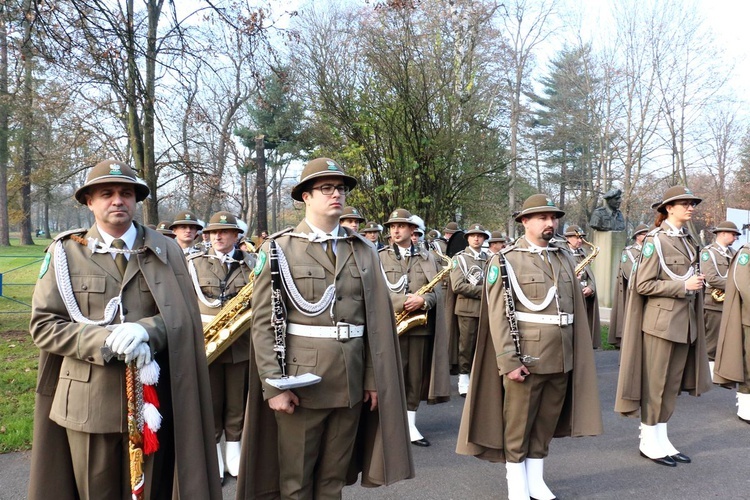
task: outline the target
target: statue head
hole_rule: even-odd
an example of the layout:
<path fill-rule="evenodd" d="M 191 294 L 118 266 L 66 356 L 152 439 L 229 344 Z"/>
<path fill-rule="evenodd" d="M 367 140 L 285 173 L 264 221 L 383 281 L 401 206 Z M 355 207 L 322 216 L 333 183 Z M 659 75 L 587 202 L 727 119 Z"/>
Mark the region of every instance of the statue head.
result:
<path fill-rule="evenodd" d="M 603 197 L 608 207 L 613 211 L 618 211 L 621 204 L 622 198 L 622 191 L 619 189 L 610 189 Z"/>

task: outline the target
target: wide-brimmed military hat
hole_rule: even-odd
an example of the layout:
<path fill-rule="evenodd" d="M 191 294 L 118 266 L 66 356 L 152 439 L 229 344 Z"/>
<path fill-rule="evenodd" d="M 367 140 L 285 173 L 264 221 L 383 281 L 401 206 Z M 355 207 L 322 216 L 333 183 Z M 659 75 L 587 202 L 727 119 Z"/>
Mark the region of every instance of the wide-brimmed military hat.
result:
<path fill-rule="evenodd" d="M 443 233 L 450 232 L 456 232 L 460 229 L 459 228 L 458 224 L 455 222 L 450 222 L 446 224 L 446 225 L 443 229 Z"/>
<path fill-rule="evenodd" d="M 741 235 L 741 232 L 733 222 L 729 221 L 724 221 L 720 223 L 710 231 L 716 234 L 722 232 L 729 232 L 733 233 L 737 235 Z"/>
<path fill-rule="evenodd" d="M 412 215 L 409 211 L 405 209 L 400 208 L 393 211 L 390 215 L 388 220 L 384 224 L 385 227 L 387 227 L 391 224 L 396 223 L 406 223 L 418 227 L 418 224 L 412 219 Z"/>
<path fill-rule="evenodd" d="M 486 240 L 489 236 L 488 231 L 480 224 L 473 224 L 464 232 L 464 238 L 468 240 L 468 237 L 473 234 L 482 234 Z"/>
<path fill-rule="evenodd" d="M 492 231 L 490 235 L 490 238 L 486 241 L 489 243 L 499 242 L 504 243 L 507 241 L 506 238 L 501 231 Z"/>
<path fill-rule="evenodd" d="M 148 186 L 141 180 L 137 178 L 135 171 L 128 165 L 119 161 L 109 159 L 100 162 L 93 167 L 88 173 L 86 181 L 83 186 L 77 189 L 74 196 L 78 202 L 85 205 L 86 201 L 85 196 L 93 185 L 109 183 L 119 183 L 130 184 L 134 186 L 137 203 L 147 198 L 150 193 Z"/>
<path fill-rule="evenodd" d="M 569 225 L 566 229 L 563 235 L 567 237 L 572 236 L 582 236 L 580 237 L 586 236 L 586 233 L 577 225 Z"/>
<path fill-rule="evenodd" d="M 521 222 L 522 218 L 529 215 L 541 213 L 553 213 L 558 218 L 565 216 L 565 212 L 559 209 L 551 198 L 545 194 L 536 194 L 527 198 L 524 202 L 522 209 L 515 217 L 515 222 Z"/>
<path fill-rule="evenodd" d="M 203 228 L 203 223 L 190 211 L 182 211 L 176 215 L 174 220 L 169 227 L 169 229 L 174 229 L 175 226 L 181 225 L 196 226 L 199 230 Z"/>
<path fill-rule="evenodd" d="M 361 233 L 374 232 L 382 232 L 383 228 L 384 227 L 380 226 L 377 222 L 372 221 L 368 221 L 365 225 L 360 231 Z"/>
<path fill-rule="evenodd" d="M 221 211 L 212 215 L 207 226 L 203 230 L 204 234 L 213 231 L 225 229 L 236 230 L 239 234 L 242 230 L 238 223 L 237 218 L 229 212 Z"/>
<path fill-rule="evenodd" d="M 364 222 L 365 218 L 361 216 L 359 212 L 355 207 L 351 206 L 345 206 L 342 211 L 342 213 L 339 219 L 341 220 L 348 219 L 353 219 L 359 222 Z"/>
<path fill-rule="evenodd" d="M 656 209 L 661 213 L 666 214 L 666 205 L 679 201 L 687 200 L 696 202 L 696 204 L 701 203 L 702 198 L 695 196 L 689 188 L 682 186 L 672 186 L 664 194 L 661 201 L 654 204 Z"/>
<path fill-rule="evenodd" d="M 156 226 L 156 230 L 162 234 L 166 236 L 174 238 L 176 236 L 174 232 L 170 229 L 170 221 L 162 221 Z"/>
<path fill-rule="evenodd" d="M 426 237 L 431 241 L 435 239 L 440 238 L 441 236 L 440 232 L 434 229 L 432 230 L 431 230 L 427 233 Z"/>
<path fill-rule="evenodd" d="M 297 201 L 303 201 L 302 194 L 309 188 L 311 183 L 317 178 L 324 177 L 339 177 L 349 189 L 353 189 L 357 184 L 356 178 L 346 175 L 341 166 L 333 160 L 329 158 L 318 158 L 308 162 L 301 173 L 300 180 L 293 188 L 291 194 L 293 199 Z"/>
<path fill-rule="evenodd" d="M 634 239 L 637 235 L 641 234 L 646 233 L 649 231 L 649 226 L 646 224 L 639 224 L 635 229 L 631 236 Z"/>

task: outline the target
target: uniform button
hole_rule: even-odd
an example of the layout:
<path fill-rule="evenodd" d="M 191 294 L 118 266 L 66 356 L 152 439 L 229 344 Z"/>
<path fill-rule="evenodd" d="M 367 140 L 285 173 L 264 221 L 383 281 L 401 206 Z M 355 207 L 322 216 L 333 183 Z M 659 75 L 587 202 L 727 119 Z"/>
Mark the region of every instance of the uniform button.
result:
<path fill-rule="evenodd" d="M 68 371 L 66 371 L 66 376 L 69 376 L 70 374 L 70 372 Z"/>
<path fill-rule="evenodd" d="M 335 279 L 337 280 L 340 280 L 341 276 L 342 275 L 338 275 L 338 277 L 337 275 Z"/>
<path fill-rule="evenodd" d="M 293 362 L 297 362 L 297 358 L 296 357 L 292 359 Z"/>
<path fill-rule="evenodd" d="M 339 295 L 337 298 L 337 301 L 341 301 L 342 299 L 341 295 L 340 297 Z"/>
<path fill-rule="evenodd" d="M 122 309 L 123 315 L 127 315 L 128 313 L 128 309 L 125 307 L 123 307 L 123 311 Z"/>
<path fill-rule="evenodd" d="M 85 359 L 90 362 L 94 362 L 95 360 L 93 356 L 89 356 Z"/>
<path fill-rule="evenodd" d="M 307 275 L 308 273 L 308 276 L 310 276 L 312 275 L 311 271 L 308 271 Z"/>
<path fill-rule="evenodd" d="M 88 288 L 88 286 L 84 284 L 83 286 L 82 284 L 82 290 L 87 290 Z"/>

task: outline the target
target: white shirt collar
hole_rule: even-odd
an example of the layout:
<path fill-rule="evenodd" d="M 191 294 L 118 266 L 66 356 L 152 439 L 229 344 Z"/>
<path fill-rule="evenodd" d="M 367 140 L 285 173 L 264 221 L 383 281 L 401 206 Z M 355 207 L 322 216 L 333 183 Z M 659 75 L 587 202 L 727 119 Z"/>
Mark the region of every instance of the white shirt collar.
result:
<path fill-rule="evenodd" d="M 135 242 L 137 235 L 137 231 L 135 225 L 131 223 L 130 228 L 119 238 L 125 242 L 127 249 L 132 250 L 134 249 Z M 106 248 L 110 248 L 112 243 L 116 238 L 106 232 L 97 224 L 97 228 L 102 238 L 104 244 Z M 129 259 L 130 255 L 126 253 L 125 256 Z"/>
<path fill-rule="evenodd" d="M 535 244 L 531 242 L 527 239 L 524 236 L 524 239 L 527 243 L 532 253 L 540 253 L 540 254 L 544 251 L 548 250 L 548 247 L 542 247 Z"/>

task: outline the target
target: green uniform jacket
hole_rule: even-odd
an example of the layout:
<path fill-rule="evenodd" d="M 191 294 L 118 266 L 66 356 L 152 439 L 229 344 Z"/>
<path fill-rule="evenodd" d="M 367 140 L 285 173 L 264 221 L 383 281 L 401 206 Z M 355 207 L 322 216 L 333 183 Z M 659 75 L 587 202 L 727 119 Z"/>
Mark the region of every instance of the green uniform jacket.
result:
<path fill-rule="evenodd" d="M 165 422 L 172 421 L 173 436 L 161 436 L 163 444 L 173 441 L 176 473 L 173 489 L 174 498 L 179 498 L 178 492 L 192 499 L 221 499 L 221 487 L 218 476 L 212 473 L 218 466 L 213 431 L 210 389 L 200 317 L 182 251 L 176 243 L 155 231 L 135 223 L 138 232 L 136 247 L 146 247 L 146 252 L 132 255 L 124 278 L 127 284 L 123 299 L 127 321 L 137 321 L 157 339 L 149 342 L 162 369 L 158 391 L 164 408 L 174 408 L 172 415 L 165 415 Z M 37 400 L 29 492 L 29 498 L 72 498 L 76 496 L 66 439 L 64 425 L 85 432 L 121 432 L 124 420 L 124 364 L 118 361 L 105 364 L 99 350 L 110 331 L 102 327 L 74 323 L 69 316 L 57 286 L 53 258 L 44 266 L 34 292 L 30 333 L 41 350 L 37 389 Z M 118 292 L 120 276 L 110 254 L 92 254 L 84 244 L 63 237 L 74 293 L 84 315 L 94 320 L 103 318 L 102 311 L 96 308 Z M 66 416 L 57 411 L 56 423 L 50 420 L 50 411 L 65 405 L 74 410 Z M 138 308 L 150 308 L 152 299 L 158 314 L 150 317 L 142 316 Z M 95 225 L 82 236 L 101 239 Z M 67 395 L 61 394 L 59 388 L 61 381 L 71 388 Z M 122 388 L 112 389 L 110 382 L 123 379 Z M 77 394 L 86 395 L 87 401 L 73 401 Z M 103 421 L 115 411 L 115 422 Z M 162 447 L 161 454 L 170 452 Z M 165 394 L 166 386 L 172 390 Z M 52 246 L 47 255 L 52 256 Z"/>
<path fill-rule="evenodd" d="M 733 386 L 737 383 L 745 382 L 744 367 L 744 356 L 750 356 L 750 353 L 743 353 L 743 327 L 750 327 L 750 280 L 750 244 L 744 244 L 734 256 L 730 264 L 726 285 L 726 291 L 715 361 L 714 374 L 714 382 L 723 385 Z"/>
<path fill-rule="evenodd" d="M 666 222 L 660 228 L 649 233 L 643 243 L 643 250 L 636 266 L 625 312 L 625 322 L 622 339 L 621 358 L 615 407 L 615 411 L 627 416 L 638 417 L 641 403 L 642 369 L 642 349 L 644 332 L 673 342 L 686 343 L 690 345 L 687 363 L 683 374 L 681 390 L 697 396 L 712 388 L 706 348 L 703 315 L 703 299 L 701 290 L 692 300 L 686 294 L 684 282 L 672 280 L 662 269 L 658 254 L 654 247 L 654 238 L 659 238 L 665 262 L 675 274 L 682 275 L 694 264 L 686 254 L 679 237 L 668 237 L 665 233 L 669 228 Z M 697 247 L 691 237 L 687 237 L 688 244 L 697 251 Z"/>
<path fill-rule="evenodd" d="M 347 229 L 341 228 L 339 235 L 348 237 L 337 242 L 337 263 L 335 271 L 320 243 L 311 243 L 306 239 L 283 234 L 274 238 L 286 257 L 300 292 L 307 301 L 317 302 L 334 272 L 337 285 L 335 315 L 337 320 L 358 324 L 356 317 L 363 312 L 361 307 L 353 307 L 353 300 L 364 303 L 365 342 L 367 376 L 361 373 L 358 380 L 337 380 L 325 374 L 328 370 L 352 372 L 351 367 L 341 367 L 342 358 L 327 359 L 332 340 L 287 337 L 287 358 L 290 374 L 300 374 L 310 370 L 324 378 L 319 384 L 294 390 L 300 399 L 300 405 L 315 408 L 352 406 L 362 400 L 362 388 L 375 389 L 378 393 L 378 410 L 371 412 L 367 403 L 363 405 L 358 436 L 347 481 L 353 484 L 361 471 L 361 484 L 368 486 L 388 485 L 414 476 L 407 421 L 403 376 L 393 310 L 376 251 L 369 241 Z M 256 269 L 253 302 L 254 313 L 249 391 L 242 442 L 242 457 L 238 478 L 237 499 L 278 498 L 278 483 L 277 427 L 274 416 L 265 399 L 279 394 L 278 390 L 266 384 L 265 379 L 281 376 L 273 349 L 273 328 L 271 324 L 271 279 L 268 261 L 270 242 L 265 242 Z M 304 320 L 283 293 L 289 321 L 308 324 L 331 325 L 327 310 L 318 316 Z M 360 339 L 353 339 L 343 343 L 336 343 L 345 359 L 361 366 Z M 295 363 L 294 346 L 301 340 L 319 345 L 313 359 L 300 349 Z M 309 234 L 312 229 L 303 221 L 294 231 Z M 335 387 L 342 384 L 346 387 L 324 395 L 320 388 Z"/>
<path fill-rule="evenodd" d="M 505 313 L 504 298 L 500 295 L 498 301 L 490 307 L 487 293 L 482 293 L 482 303 L 475 356 L 470 385 L 463 411 L 458 438 L 456 452 L 494 462 L 505 462 L 504 443 L 504 395 L 502 374 L 522 365 L 516 356 L 501 356 L 507 350 L 510 337 L 510 327 Z M 603 431 L 593 351 L 584 302 L 580 287 L 570 283 L 567 287 L 575 292 L 564 300 L 572 302 L 575 318 L 572 330 L 572 367 L 568 393 L 554 433 L 555 437 L 600 435 Z M 541 325 L 527 324 L 531 327 L 527 342 L 522 340 L 522 349 L 526 349 L 525 353 L 539 356 L 543 366 L 545 353 L 550 363 L 553 352 L 542 347 L 538 352 L 533 344 L 541 344 L 540 332 L 542 328 L 564 329 L 553 325 Z M 539 280 L 544 272 L 539 255 L 532 255 L 541 264 L 537 274 L 522 273 L 519 266 L 514 266 L 520 279 L 533 289 L 529 298 L 538 303 L 547 290 Z M 573 280 L 575 266 L 570 254 L 562 250 L 557 250 L 566 269 L 562 279 Z M 498 256 L 494 256 L 490 262 L 486 287 L 493 286 L 499 291 L 503 286 L 500 277 L 495 275 L 492 267 L 498 264 Z M 567 371 L 560 366 L 559 372 Z"/>

